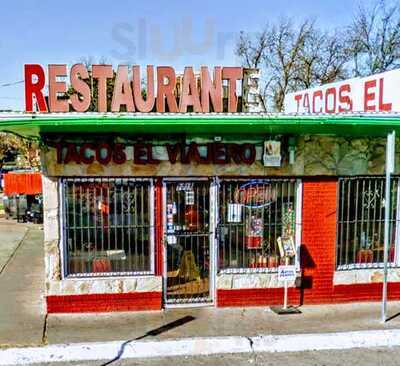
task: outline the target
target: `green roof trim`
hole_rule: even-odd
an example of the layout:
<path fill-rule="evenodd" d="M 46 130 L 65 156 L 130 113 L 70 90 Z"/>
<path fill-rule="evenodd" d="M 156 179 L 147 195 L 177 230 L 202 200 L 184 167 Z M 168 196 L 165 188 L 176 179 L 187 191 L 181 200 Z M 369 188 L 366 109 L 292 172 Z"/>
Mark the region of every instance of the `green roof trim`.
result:
<path fill-rule="evenodd" d="M 0 113 L 0 131 L 13 133 L 27 137 L 37 137 L 42 133 L 54 133 L 65 134 L 69 133 L 142 134 L 173 134 L 177 133 L 196 134 L 311 134 L 354 136 L 384 136 L 389 132 L 394 130 L 400 134 L 400 114 L 379 113 L 373 114 L 308 115 L 294 115 L 259 113 L 218 114 L 214 113 L 208 114 L 191 113 L 185 114 L 167 114 L 151 113 L 147 114 L 137 113 L 105 114 L 93 113 L 37 114 L 13 113 Z"/>

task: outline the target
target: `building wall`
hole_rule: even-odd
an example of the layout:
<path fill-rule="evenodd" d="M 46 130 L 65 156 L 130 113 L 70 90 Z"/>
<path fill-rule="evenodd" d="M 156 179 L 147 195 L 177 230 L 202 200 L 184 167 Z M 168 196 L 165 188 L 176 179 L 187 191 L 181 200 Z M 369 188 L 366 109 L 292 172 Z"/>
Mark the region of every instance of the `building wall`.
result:
<path fill-rule="evenodd" d="M 48 313 L 75 312 L 108 311 L 141 310 L 161 310 L 162 286 L 162 278 L 159 272 L 152 276 L 96 278 L 62 278 L 62 249 L 60 223 L 60 208 L 58 179 L 44 176 L 43 181 L 44 211 L 44 237 L 45 259 L 45 281 L 47 309 Z"/>
<path fill-rule="evenodd" d="M 56 141 L 41 151 L 43 173 L 48 176 L 160 176 L 297 176 L 301 177 L 326 176 L 336 176 L 375 175 L 384 174 L 386 140 L 382 138 L 370 138 L 366 137 L 356 138 L 308 135 L 295 137 L 295 164 L 288 164 L 288 143 L 287 138 L 282 138 L 282 167 L 266 167 L 262 164 L 263 136 L 252 137 L 234 136 L 224 137 L 222 142 L 244 142 L 254 144 L 257 152 L 256 160 L 252 165 L 229 163 L 231 164 L 171 164 L 162 146 L 166 143 L 182 142 L 182 140 L 159 138 L 148 139 L 153 145 L 153 151 L 154 157 L 160 160 L 160 164 L 134 164 L 132 144 L 137 140 L 114 138 L 115 142 L 126 144 L 127 161 L 123 164 L 111 164 L 103 165 L 95 162 L 89 165 L 72 163 L 64 164 L 57 164 Z M 212 137 L 194 137 L 185 139 L 189 142 L 205 143 L 214 141 Z M 400 174 L 400 149 L 396 154 L 396 174 Z M 83 142 L 88 140 L 77 139 L 69 141 Z M 98 138 L 91 141 L 96 142 L 103 142 Z M 396 142 L 400 144 L 400 139 Z"/>
<path fill-rule="evenodd" d="M 379 301 L 382 293 L 382 270 L 372 269 L 360 269 L 348 271 L 336 271 L 335 261 L 336 245 L 337 192 L 338 186 L 336 177 L 328 179 L 303 179 L 302 239 L 301 255 L 302 285 L 297 289 L 292 283 L 288 293 L 289 303 L 294 305 L 315 304 L 367 301 Z M 239 278 L 236 282 L 230 278 L 221 283 L 217 292 L 217 298 L 218 306 L 261 306 L 283 304 L 283 291 L 274 279 L 273 275 L 254 275 L 247 278 Z M 388 291 L 390 300 L 400 300 L 400 269 L 390 270 Z"/>
<path fill-rule="evenodd" d="M 156 202 L 156 242 L 155 275 L 151 276 L 108 278 L 63 278 L 61 265 L 62 259 L 60 228 L 60 207 L 58 181 L 58 176 L 172 176 L 221 175 L 298 176 L 303 178 L 301 267 L 302 283 L 300 289 L 293 283 L 289 284 L 289 302 L 293 304 L 313 304 L 357 301 L 380 300 L 382 271 L 374 269 L 360 269 L 348 271 L 336 271 L 335 265 L 338 175 L 383 174 L 385 143 L 383 139 L 325 137 L 317 136 L 302 136 L 297 139 L 295 165 L 289 165 L 285 156 L 282 168 L 265 168 L 259 161 L 252 167 L 232 164 L 225 166 L 172 165 L 165 161 L 158 165 L 135 166 L 131 161 L 121 165 L 112 164 L 105 166 L 98 164 L 87 165 L 72 163 L 64 166 L 56 163 L 55 148 L 43 150 L 44 175 L 43 180 L 44 204 L 44 221 L 47 311 L 52 312 L 121 311 L 126 310 L 159 310 L 162 306 L 162 244 L 161 179 L 156 180 L 155 198 Z M 216 284 L 216 306 L 244 306 L 281 304 L 283 300 L 283 285 L 278 282 L 276 273 L 255 273 L 251 274 L 218 274 Z M 400 299 L 400 270 L 390 270 L 389 299 Z"/>

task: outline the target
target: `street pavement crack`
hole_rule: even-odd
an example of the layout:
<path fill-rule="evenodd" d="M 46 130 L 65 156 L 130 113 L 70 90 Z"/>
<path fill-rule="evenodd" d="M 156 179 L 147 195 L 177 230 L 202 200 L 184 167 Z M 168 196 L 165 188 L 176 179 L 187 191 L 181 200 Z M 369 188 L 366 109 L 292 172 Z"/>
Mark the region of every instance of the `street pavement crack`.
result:
<path fill-rule="evenodd" d="M 43 328 L 42 339 L 42 343 L 43 345 L 47 345 L 48 343 L 47 335 L 48 321 L 48 314 L 46 313 L 44 320 Z"/>
<path fill-rule="evenodd" d="M 9 264 L 15 256 L 17 252 L 26 238 L 30 230 L 29 228 L 28 228 L 20 241 L 6 262 L 3 267 L 0 271 L 0 275 L 2 275 L 2 274 L 5 270 Z"/>

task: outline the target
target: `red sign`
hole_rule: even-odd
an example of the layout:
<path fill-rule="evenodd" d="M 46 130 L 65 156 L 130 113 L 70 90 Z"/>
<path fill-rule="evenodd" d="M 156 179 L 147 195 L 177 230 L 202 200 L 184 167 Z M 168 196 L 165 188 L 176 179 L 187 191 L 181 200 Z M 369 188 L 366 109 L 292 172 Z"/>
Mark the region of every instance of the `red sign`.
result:
<path fill-rule="evenodd" d="M 155 71 L 152 65 L 147 66 L 146 98 L 143 94 L 140 66 L 134 66 L 130 69 L 125 65 L 120 65 L 115 72 L 111 65 L 93 65 L 90 71 L 84 64 L 74 64 L 69 71 L 69 86 L 64 79 L 68 76 L 67 65 L 48 65 L 47 79 L 45 69 L 39 64 L 27 64 L 24 69 L 25 89 L 25 112 L 34 112 L 36 107 L 39 112 L 86 112 L 91 104 L 93 92 L 92 88 L 95 80 L 97 87 L 97 112 L 108 112 L 107 106 L 111 103 L 111 112 L 119 112 L 123 110 L 129 112 L 152 112 L 154 108 L 158 112 L 187 112 L 189 107 L 195 112 L 223 112 L 223 80 L 228 83 L 228 112 L 236 112 L 238 99 L 236 87 L 237 81 L 243 80 L 243 69 L 239 67 L 215 67 L 213 78 L 206 66 L 201 68 L 197 79 L 192 67 L 185 67 L 182 79 L 179 83 L 179 99 L 176 94 L 177 82 L 177 76 L 173 68 L 168 66 L 158 66 Z M 112 98 L 108 101 L 107 90 L 107 83 L 109 79 L 114 79 Z M 43 91 L 47 83 L 48 87 L 48 101 Z M 154 87 L 155 72 L 157 83 L 157 88 Z"/>
<path fill-rule="evenodd" d="M 173 164 L 179 162 L 183 164 L 197 163 L 200 164 L 227 164 L 231 163 L 252 165 L 255 161 L 256 155 L 256 147 L 252 144 L 246 143 L 242 144 L 228 143 L 209 143 L 201 145 L 193 142 L 187 145 L 182 143 L 168 144 L 163 146 L 169 162 Z M 105 165 L 110 163 L 121 164 L 125 163 L 127 159 L 126 147 L 124 144 L 94 143 L 86 143 L 79 145 L 71 143 L 59 143 L 56 147 L 58 164 L 67 164 L 73 162 L 80 164 L 91 164 L 95 162 Z M 155 158 L 153 152 L 153 145 L 149 143 L 137 143 L 133 145 L 133 162 L 140 165 L 147 164 L 159 164 L 160 160 Z"/>

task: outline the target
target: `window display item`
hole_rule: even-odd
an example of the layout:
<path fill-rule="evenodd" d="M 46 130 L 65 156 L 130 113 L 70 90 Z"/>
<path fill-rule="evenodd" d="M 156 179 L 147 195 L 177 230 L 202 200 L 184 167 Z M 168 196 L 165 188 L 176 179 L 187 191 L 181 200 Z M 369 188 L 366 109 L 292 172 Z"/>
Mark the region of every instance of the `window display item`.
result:
<path fill-rule="evenodd" d="M 262 218 L 255 215 L 249 215 L 246 221 L 246 225 L 245 230 L 246 230 L 245 241 L 247 249 L 260 249 L 262 245 L 263 239 L 263 233 L 264 227 Z"/>
<path fill-rule="evenodd" d="M 167 217 L 166 219 L 167 233 L 173 233 L 174 231 L 174 224 L 173 220 L 174 212 L 173 207 L 175 206 L 172 204 L 167 204 Z"/>
<path fill-rule="evenodd" d="M 167 244 L 169 245 L 173 245 L 177 244 L 177 237 L 174 235 L 167 235 Z"/>
<path fill-rule="evenodd" d="M 193 186 L 194 186 L 192 182 L 183 182 L 178 184 L 176 190 L 179 191 L 193 191 Z"/>
<path fill-rule="evenodd" d="M 242 212 L 243 204 L 231 203 L 229 205 L 228 203 L 227 221 L 230 223 L 238 223 L 242 222 Z"/>
<path fill-rule="evenodd" d="M 195 205 L 186 206 L 184 218 L 185 216 L 185 222 L 186 230 L 191 231 L 199 231 L 200 229 L 201 214 L 200 214 L 197 206 Z"/>
<path fill-rule="evenodd" d="M 279 266 L 280 260 L 279 262 L 279 257 L 275 255 L 272 255 L 268 257 L 268 268 L 275 268 Z"/>
<path fill-rule="evenodd" d="M 284 238 L 279 237 L 277 240 L 280 253 L 281 257 L 291 257 L 295 256 L 295 247 L 294 242 L 292 237 L 282 237 Z"/>
<path fill-rule="evenodd" d="M 260 255 L 256 257 L 251 257 L 249 261 L 249 268 L 276 268 L 279 266 L 280 260 L 279 262 L 279 257 L 274 255 L 270 256 L 262 255 Z"/>
<path fill-rule="evenodd" d="M 356 263 L 372 263 L 373 261 L 373 251 L 370 249 L 360 249 L 357 253 Z"/>
<path fill-rule="evenodd" d="M 183 252 L 180 265 L 179 268 L 179 277 L 183 277 L 186 281 L 200 280 L 200 274 L 198 266 L 197 266 L 193 252 L 188 250 Z"/>
<path fill-rule="evenodd" d="M 188 205 L 193 205 L 195 202 L 195 198 L 194 191 L 190 190 L 189 191 L 185 191 L 185 204 Z"/>
<path fill-rule="evenodd" d="M 95 273 L 111 272 L 112 271 L 111 264 L 110 260 L 107 258 L 94 258 L 92 262 L 92 272 Z"/>
<path fill-rule="evenodd" d="M 282 221 L 282 237 L 293 237 L 295 232 L 295 212 L 293 208 L 293 204 L 291 203 L 285 203 L 283 206 L 282 218 L 281 223 Z"/>

